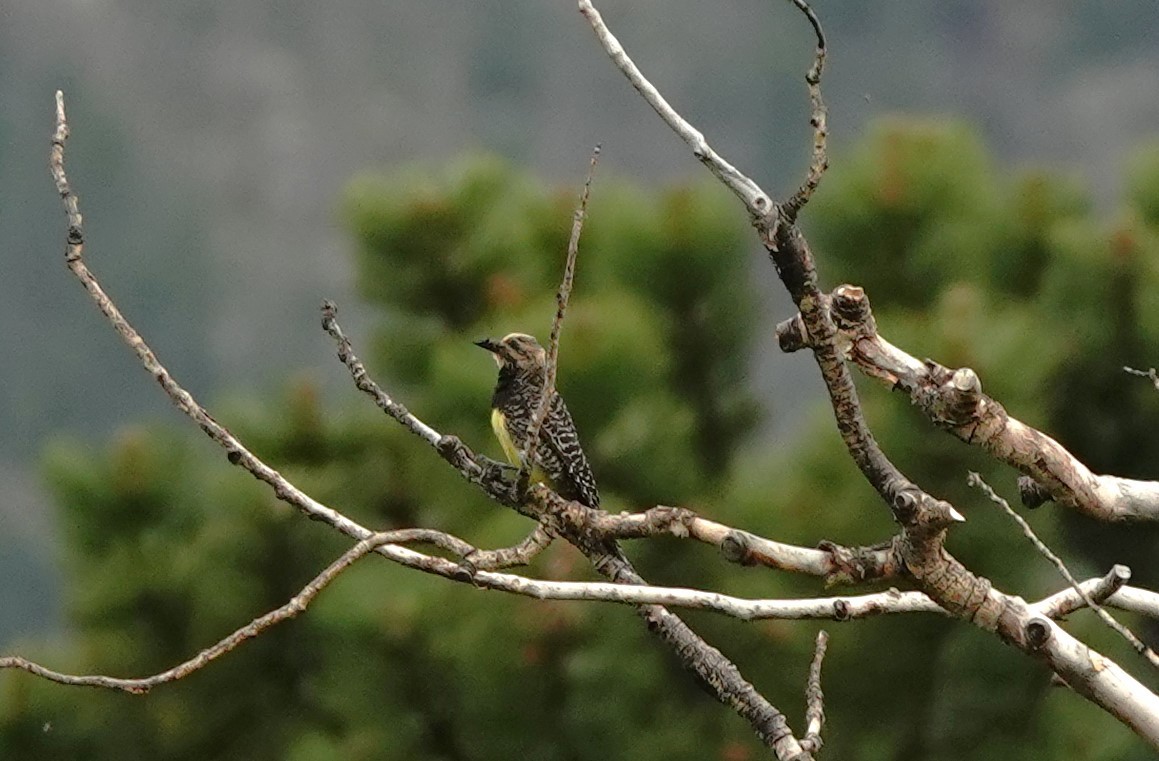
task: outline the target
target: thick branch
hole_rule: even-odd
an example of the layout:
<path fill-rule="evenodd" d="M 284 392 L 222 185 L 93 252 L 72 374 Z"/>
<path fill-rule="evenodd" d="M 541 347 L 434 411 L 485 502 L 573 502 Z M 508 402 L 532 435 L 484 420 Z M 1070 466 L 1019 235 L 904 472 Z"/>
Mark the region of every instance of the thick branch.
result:
<path fill-rule="evenodd" d="M 778 542 L 702 518 L 684 508 L 658 506 L 641 513 L 612 514 L 573 502 L 561 508 L 573 523 L 606 538 L 634 539 L 665 535 L 693 539 L 717 547 L 727 560 L 743 565 L 758 565 L 803 574 L 824 577 L 828 583 L 851 583 L 892 578 L 901 572 L 900 562 L 892 542 L 880 547 L 848 548 L 824 541 L 817 550 Z"/>
<path fill-rule="evenodd" d="M 1088 468 L 1051 437 L 1010 416 L 1002 405 L 982 392 L 981 382 L 972 368 L 949 369 L 930 360 L 921 361 L 879 336 L 868 298 L 861 288 L 844 284 L 835 289 L 827 304 L 838 328 L 837 345 L 843 357 L 868 375 L 908 395 L 913 403 L 931 422 L 967 443 L 978 447 L 1033 479 L 1022 488 L 1024 502 L 1033 507 L 1049 498 L 1094 518 L 1107 521 L 1159 520 L 1159 482 L 1135 480 L 1091 473 Z M 816 338 L 808 333 L 801 314 L 778 325 L 777 332 L 782 350 L 791 351 L 811 347 Z"/>
<path fill-rule="evenodd" d="M 925 493 L 909 480 L 885 457 L 865 422 L 850 374 L 838 345 L 838 333 L 826 296 L 819 289 L 813 256 L 803 236 L 793 223 L 793 214 L 778 206 L 761 215 L 751 199 L 762 198 L 762 209 L 768 198 L 756 187 L 739 189 L 715 162 L 705 161 L 716 176 L 743 200 L 783 282 L 800 311 L 804 344 L 810 347 L 824 379 L 841 437 L 856 465 L 889 506 L 895 519 L 904 529 L 899 549 L 907 570 L 931 598 L 954 615 L 996 633 L 1005 640 L 1042 659 L 1077 691 L 1118 718 L 1159 748 L 1159 699 L 1115 664 L 1085 647 L 1046 619 L 1038 618 L 1027 603 L 994 590 L 989 581 L 973 574 L 945 551 L 941 544 L 947 527 L 962 517 L 952 506 Z M 586 0 L 579 4 L 611 59 L 672 129 L 696 150 L 699 133 L 680 117 L 644 78 Z M 696 153 L 704 162 L 703 150 Z"/>
<path fill-rule="evenodd" d="M 1130 630 L 1112 617 L 1098 602 L 1088 595 L 1060 558 L 1039 539 L 1027 521 L 1015 512 L 1004 498 L 998 495 L 981 477 L 978 473 L 970 472 L 968 480 L 969 485 L 979 488 L 1013 520 L 1019 525 L 1025 535 L 1034 545 L 1038 551 L 1052 563 L 1080 597 L 1088 608 L 1092 609 L 1105 624 L 1129 642 L 1134 649 L 1154 666 L 1159 666 L 1159 656 Z"/>

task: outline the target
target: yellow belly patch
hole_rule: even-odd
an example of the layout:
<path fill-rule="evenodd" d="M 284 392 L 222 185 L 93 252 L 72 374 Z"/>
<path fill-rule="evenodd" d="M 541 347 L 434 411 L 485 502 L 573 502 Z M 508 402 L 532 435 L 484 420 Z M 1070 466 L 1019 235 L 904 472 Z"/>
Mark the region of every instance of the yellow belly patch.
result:
<path fill-rule="evenodd" d="M 507 459 L 515 467 L 521 466 L 519 449 L 515 444 L 508 430 L 504 414 L 499 409 L 493 408 L 491 418 L 491 425 Z M 544 482 L 548 480 L 546 476 L 536 464 L 531 470 L 531 480 Z"/>
<path fill-rule="evenodd" d="M 497 408 L 492 410 L 491 423 L 494 432 L 504 452 L 510 463 L 517 467 L 520 466 L 519 452 L 513 441 L 507 428 L 505 415 Z"/>

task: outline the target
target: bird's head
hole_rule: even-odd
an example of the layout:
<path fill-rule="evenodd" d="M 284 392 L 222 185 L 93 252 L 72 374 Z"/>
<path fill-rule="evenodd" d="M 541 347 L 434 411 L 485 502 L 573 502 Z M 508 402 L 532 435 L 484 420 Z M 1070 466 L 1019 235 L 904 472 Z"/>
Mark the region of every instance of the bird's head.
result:
<path fill-rule="evenodd" d="M 521 333 L 510 333 L 498 341 L 487 338 L 476 341 L 476 345 L 491 352 L 500 368 L 510 367 L 523 372 L 533 371 L 543 367 L 546 362 L 546 353 L 544 349 L 533 336 Z"/>

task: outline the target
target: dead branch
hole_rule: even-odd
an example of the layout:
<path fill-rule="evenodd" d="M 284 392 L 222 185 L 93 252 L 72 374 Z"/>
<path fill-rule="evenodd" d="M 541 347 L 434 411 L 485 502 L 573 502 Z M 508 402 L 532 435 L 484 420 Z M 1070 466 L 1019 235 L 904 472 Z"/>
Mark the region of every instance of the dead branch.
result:
<path fill-rule="evenodd" d="M 568 244 L 564 274 L 557 293 L 557 310 L 552 324 L 546 356 L 543 389 L 538 405 L 528 429 L 520 469 L 520 481 L 530 478 L 531 460 L 529 453 L 533 451 L 545 419 L 551 407 L 551 402 L 555 392 L 560 335 L 574 281 L 579 241 L 586 215 L 591 186 L 601 147 L 597 145 L 593 150 L 579 202 L 573 216 L 573 224 Z"/>
<path fill-rule="evenodd" d="M 1039 539 L 1027 521 L 1015 512 L 1006 500 L 999 495 L 975 472 L 970 472 L 968 479 L 969 485 L 980 488 L 989 499 L 1003 509 L 1005 513 L 1019 525 L 1025 535 L 1042 555 L 1048 559 L 1082 599 L 1084 604 L 1096 613 L 1105 624 L 1125 639 L 1134 649 L 1154 666 L 1159 666 L 1159 656 L 1129 629 L 1118 622 L 1096 601 L 1088 595 L 1063 562 L 1049 547 Z"/>
<path fill-rule="evenodd" d="M 579 11 L 588 20 L 605 50 L 611 59 L 645 100 L 680 138 L 691 148 L 694 155 L 703 164 L 730 190 L 740 198 L 754 218 L 765 216 L 772 207 L 771 199 L 758 185 L 730 164 L 709 145 L 703 134 L 672 108 L 656 87 L 643 76 L 617 39 L 603 22 L 602 17 L 589 0 L 578 0 Z"/>
<path fill-rule="evenodd" d="M 1087 648 L 1018 598 L 1001 593 L 985 578 L 975 575 L 943 549 L 946 530 L 962 516 L 949 504 L 926 493 L 906 478 L 882 452 L 865 421 L 843 352 L 839 348 L 839 333 L 829 306 L 829 297 L 820 290 L 812 251 L 782 204 L 773 204 L 758 186 L 710 150 L 701 133 L 676 113 L 634 64 L 588 0 L 579 0 L 580 11 L 591 25 L 606 53 L 640 94 L 719 179 L 743 201 L 785 287 L 798 308 L 807 342 L 824 380 L 842 440 L 855 464 L 889 507 L 895 520 L 903 527 L 899 551 L 906 570 L 924 592 L 953 615 L 999 635 L 1005 641 L 1042 660 L 1078 692 L 1128 725 L 1153 745 L 1159 748 L 1159 698 L 1111 661 Z"/>
<path fill-rule="evenodd" d="M 821 734 L 825 722 L 824 707 L 824 696 L 821 685 L 821 669 L 828 643 L 828 634 L 823 630 L 817 633 L 814 658 L 812 662 L 806 689 L 807 706 L 806 715 L 807 729 L 801 745 L 810 752 L 815 753 L 820 750 L 823 744 Z"/>
<path fill-rule="evenodd" d="M 1157 372 L 1155 368 L 1150 368 L 1145 371 L 1125 366 L 1122 369 L 1129 374 L 1149 378 L 1156 390 L 1159 390 L 1159 372 Z"/>
<path fill-rule="evenodd" d="M 931 422 L 965 442 L 978 447 L 1029 477 L 1019 485 L 1024 503 L 1033 508 L 1049 498 L 1101 521 L 1159 520 L 1159 483 L 1094 474 L 1054 439 L 1010 416 L 1002 405 L 982 392 L 982 383 L 972 368 L 950 369 L 930 360 L 921 361 L 880 337 L 868 298 L 860 287 L 841 284 L 825 300 L 838 332 L 836 341 L 842 356 L 865 374 L 907 394 L 915 405 Z M 801 313 L 776 326 L 781 349 L 787 353 L 810 347 L 815 338 L 807 332 Z"/>
<path fill-rule="evenodd" d="M 515 469 L 476 454 L 454 436 L 444 436 L 409 412 L 371 379 L 337 323 L 335 306 L 325 302 L 322 319 L 357 387 L 400 424 L 432 446 L 456 470 L 494 500 L 537 520 L 536 528 L 518 546 L 497 550 L 479 550 L 455 537 L 428 528 L 376 533 L 309 497 L 250 452 L 177 383 L 99 285 L 85 263 L 83 221 L 62 160 L 68 129 L 61 92 L 57 94 L 57 117 L 50 164 L 68 219 L 66 262 L 110 323 L 178 408 L 227 452 L 228 459 L 271 487 L 278 498 L 358 541 L 284 606 L 253 621 L 183 664 L 151 677 L 132 679 L 61 674 L 17 656 L 0 658 L 0 668 L 17 668 L 66 684 L 98 686 L 138 693 L 193 672 L 274 624 L 298 615 L 331 580 L 372 551 L 407 567 L 463 583 L 541 599 L 594 600 L 633 605 L 649 627 L 716 698 L 744 717 L 778 758 L 804 761 L 820 748 L 824 719 L 820 672 L 827 636 L 819 636 L 807 689 L 807 730 L 799 741 L 784 716 L 745 679 L 736 666 L 663 606 L 681 606 L 713 611 L 739 618 L 827 618 L 840 621 L 883 613 L 934 612 L 969 621 L 1043 661 L 1066 683 L 1159 747 L 1159 699 L 1111 661 L 1074 639 L 1051 620 L 1085 606 L 1099 610 L 1100 602 L 1159 614 L 1159 595 L 1125 586 L 1126 575 L 1118 571 L 1033 604 L 1000 592 L 944 551 L 946 531 L 963 518 L 952 505 L 927 493 L 906 478 L 879 447 L 863 416 L 847 362 L 861 365 L 854 347 L 865 344 L 912 376 L 914 384 L 937 382 L 925 395 L 934 421 L 948 427 L 982 407 L 980 384 L 968 368 L 943 377 L 877 338 L 866 300 L 860 325 L 844 313 L 855 288 L 829 295 L 820 290 L 813 253 L 794 223 L 826 172 L 827 117 L 819 86 L 827 48 L 820 23 L 804 0 L 791 0 L 812 25 L 818 41 L 814 62 L 807 75 L 814 140 L 808 178 L 788 200 L 777 204 L 754 182 L 722 158 L 639 71 L 589 0 L 578 4 L 613 63 L 713 174 L 741 199 L 800 313 L 782 338 L 812 351 L 828 391 L 837 426 L 850 457 L 888 506 L 902 532 L 882 546 L 850 549 L 828 544 L 814 550 L 785 545 L 706 520 L 678 508 L 658 507 L 644 513 L 615 516 L 565 500 L 540 483 L 529 488 Z M 921 590 L 805 600 L 750 600 L 698 590 L 648 586 L 620 549 L 618 540 L 664 535 L 689 537 L 719 547 L 727 559 L 851 582 L 898 577 L 913 579 Z M 528 562 L 557 535 L 577 547 L 610 583 L 542 581 L 492 570 Z M 553 391 L 559 334 L 570 290 L 590 173 L 574 224 L 552 335 L 545 401 Z M 1097 484 L 1042 479 L 1027 471 L 1050 496 L 1089 509 Z M 1148 484 L 1116 479 L 1114 486 L 1133 491 L 1126 500 L 1145 518 Z M 432 544 L 457 557 L 453 560 L 399 546 L 415 540 Z M 1005 416 L 1002 430 L 1023 425 Z M 871 364 L 883 380 L 888 371 Z"/>
<path fill-rule="evenodd" d="M 485 462 L 454 437 L 439 437 L 436 449 L 468 480 L 478 485 L 491 498 L 537 520 L 547 532 L 564 538 L 586 556 L 596 571 L 614 583 L 606 593 L 625 602 L 632 593 L 623 590 L 648 586 L 612 538 L 594 535 L 566 517 L 582 505 L 564 500 L 541 483 L 527 489 L 524 478 L 517 477 L 514 485 L 502 478 L 503 468 L 496 463 Z M 637 604 L 637 613 L 645 620 L 649 630 L 670 646 L 681 662 L 713 696 L 748 721 L 761 741 L 781 759 L 800 761 L 811 759 L 811 754 L 803 751 L 782 713 L 765 698 L 719 650 L 709 644 L 660 604 Z M 370 377 L 336 319 L 336 306 L 329 301 L 323 303 L 323 327 L 338 343 L 338 355 L 352 375 L 357 387 L 372 397 L 381 409 L 430 443 L 429 426 L 414 424 L 415 418 L 381 389 Z M 577 212 L 569 255 L 557 308 L 556 325 L 560 325 L 574 267 L 574 248 L 577 244 L 583 216 Z M 581 209 L 586 205 L 590 174 L 581 201 Z"/>
<path fill-rule="evenodd" d="M 1127 586 L 1120 579 L 1122 574 L 1129 578 L 1129 569 L 1116 565 L 1107 576 L 1116 576 L 1115 580 L 1108 582 L 1107 577 L 1089 580 L 1080 584 L 1089 597 L 1103 605 L 1153 618 L 1159 618 L 1159 593 L 1135 587 Z M 1043 615 L 1050 618 L 1061 619 L 1073 612 L 1086 607 L 1086 603 L 1075 589 L 1066 589 L 1048 597 L 1034 606 Z"/>
<path fill-rule="evenodd" d="M 806 75 L 811 105 L 810 122 L 814 137 L 812 157 L 807 178 L 801 186 L 783 205 L 786 216 L 789 221 L 795 220 L 797 214 L 809 201 L 819 185 L 824 173 L 828 167 L 827 148 L 827 110 L 824 104 L 820 85 L 826 54 L 826 40 L 819 20 L 810 6 L 801 0 L 791 0 L 805 15 L 813 29 L 816 37 L 816 47 L 814 63 Z"/>
<path fill-rule="evenodd" d="M 402 530 L 374 534 L 360 541 L 317 576 L 286 604 L 252 621 L 190 659 L 168 670 L 143 678 L 119 678 L 100 675 L 71 675 L 49 669 L 41 665 L 17 656 L 0 657 L 0 669 L 12 668 L 21 669 L 40 677 L 65 685 L 98 687 L 142 695 L 157 686 L 179 680 L 200 669 L 276 624 L 294 618 L 305 610 L 319 593 L 345 570 L 369 553 L 386 545 L 419 541 L 431 543 L 453 551 L 461 551 L 464 547 L 474 549 L 461 540 L 439 532 L 417 530 Z"/>

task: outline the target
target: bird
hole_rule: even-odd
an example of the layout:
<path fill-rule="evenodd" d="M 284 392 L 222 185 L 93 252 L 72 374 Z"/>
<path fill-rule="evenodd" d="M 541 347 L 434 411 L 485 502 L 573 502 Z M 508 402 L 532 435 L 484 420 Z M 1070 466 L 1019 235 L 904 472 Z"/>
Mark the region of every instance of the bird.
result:
<path fill-rule="evenodd" d="M 533 479 L 548 481 L 559 495 L 592 508 L 599 508 L 600 497 L 592 470 L 581 446 L 575 424 L 561 395 L 554 391 L 535 446 L 527 446 L 526 438 L 542 398 L 546 366 L 546 351 L 533 336 L 522 333 L 511 333 L 498 340 L 487 338 L 476 341 L 475 345 L 490 351 L 498 366 L 498 377 L 491 401 L 492 412 L 491 419 L 492 427 L 509 461 L 516 466 L 521 466 L 520 451 L 526 449 L 531 459 Z"/>

